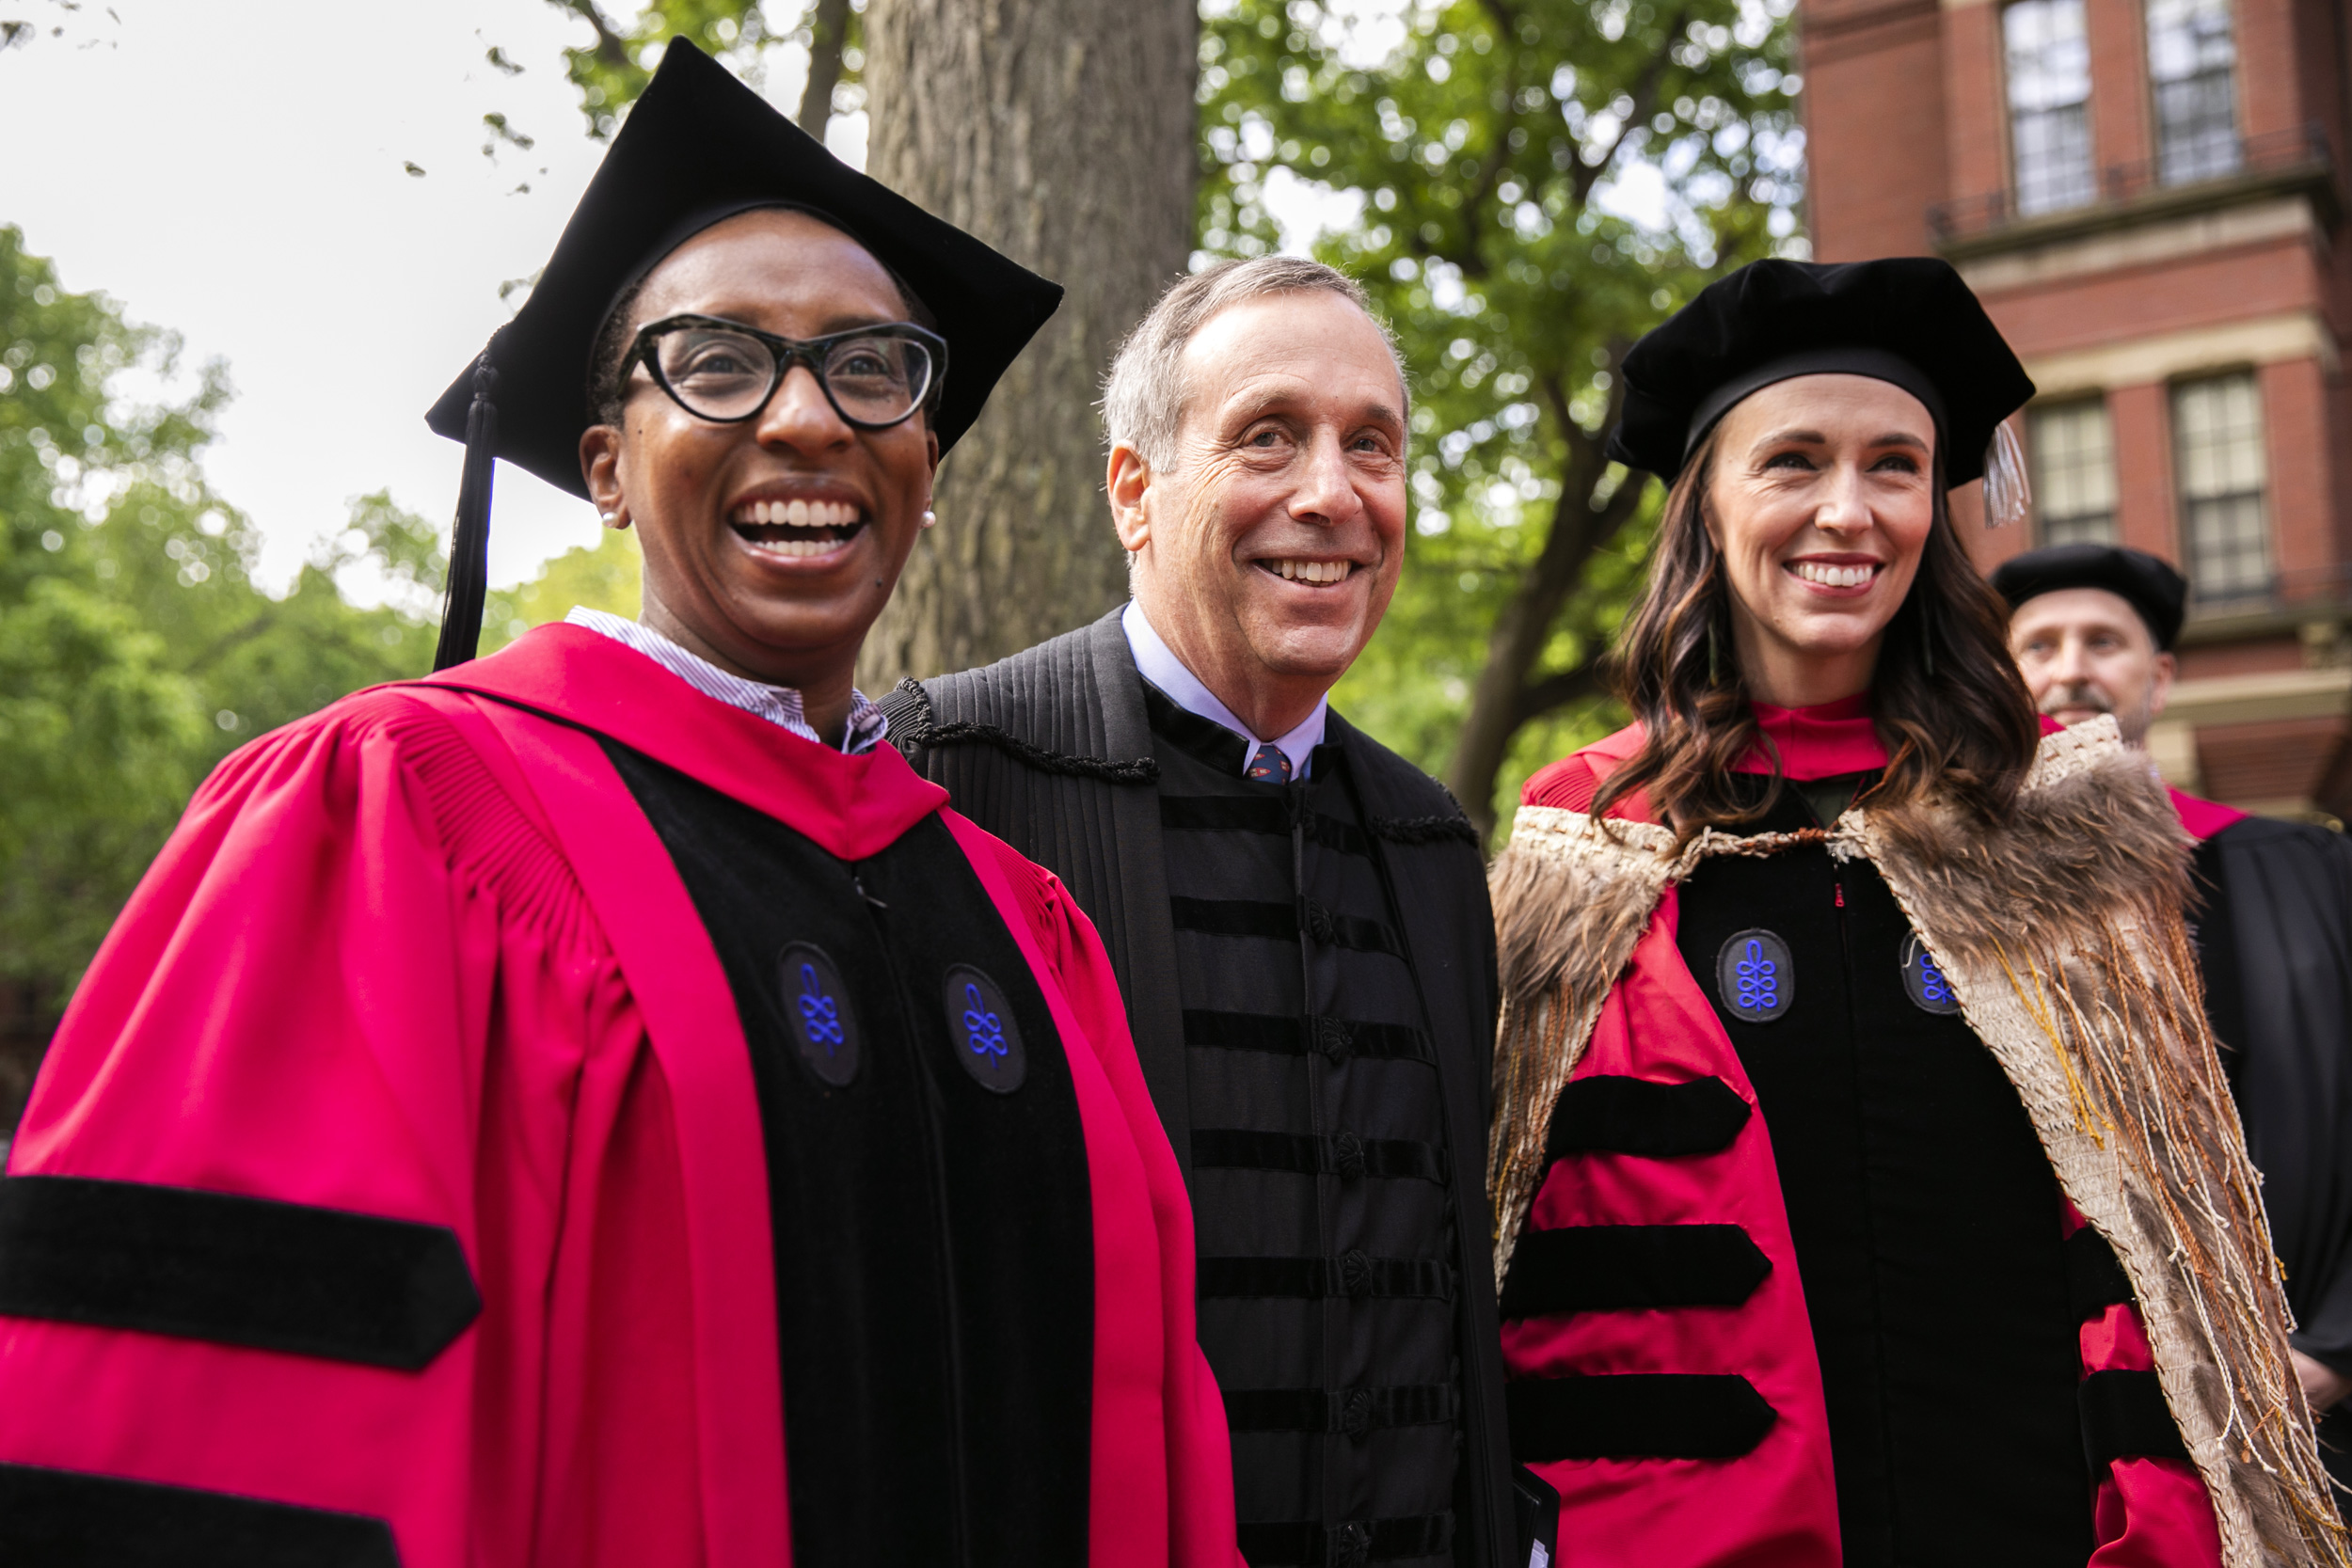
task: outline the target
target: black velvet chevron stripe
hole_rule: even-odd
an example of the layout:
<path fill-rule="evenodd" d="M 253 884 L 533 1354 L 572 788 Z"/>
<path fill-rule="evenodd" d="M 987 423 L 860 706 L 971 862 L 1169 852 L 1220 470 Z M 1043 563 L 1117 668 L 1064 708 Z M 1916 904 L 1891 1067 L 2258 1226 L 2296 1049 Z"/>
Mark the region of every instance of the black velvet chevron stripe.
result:
<path fill-rule="evenodd" d="M 1362 1139 L 1349 1132 L 1325 1137 L 1244 1130 L 1199 1130 L 1192 1136 L 1193 1162 L 1196 1166 L 1279 1170 L 1311 1175 L 1333 1174 L 1351 1180 L 1368 1177 L 1421 1180 L 1438 1183 L 1445 1180 L 1438 1150 L 1429 1144 L 1407 1140 Z"/>
<path fill-rule="evenodd" d="M 2186 1460 L 2189 1456 L 2169 1410 L 2155 1371 L 2103 1370 L 2090 1373 L 2079 1386 L 2078 1396 L 2085 1451 L 2094 1478 L 2100 1477 L 2108 1464 L 2121 1458 L 2167 1458 Z"/>
<path fill-rule="evenodd" d="M 423 1369 L 472 1322 L 483 1307 L 462 1248 L 448 1228 L 353 1212 L 164 1186 L 64 1177 L 24 1176 L 0 1180 L 0 1314 L 146 1332 L 413 1371 Z"/>
<path fill-rule="evenodd" d="M 2079 1320 L 2099 1316 L 2107 1307 L 2136 1302 L 2135 1291 L 2110 1243 L 2087 1224 L 2065 1242 L 2064 1248 L 2070 1306 Z"/>
<path fill-rule="evenodd" d="M 1521 1465 L 1573 1459 L 1629 1458 L 1728 1459 L 1750 1453 L 1777 1419 L 1776 1412 L 1743 1376 L 1642 1373 L 1513 1381 L 1504 1386 L 1513 1456 Z"/>
<path fill-rule="evenodd" d="M 1452 1267 L 1439 1260 L 1376 1258 L 1353 1249 L 1338 1257 L 1210 1257 L 1198 1259 L 1197 1292 L 1201 1297 L 1274 1297 L 1311 1299 L 1407 1297 L 1451 1300 L 1454 1291 Z"/>
<path fill-rule="evenodd" d="M 1246 1050 L 1297 1055 L 1311 1051 L 1339 1062 L 1355 1058 L 1431 1061 L 1429 1041 L 1420 1029 L 1406 1025 L 1358 1022 L 1318 1015 L 1268 1015 L 1186 1008 L 1183 1015 L 1186 1045 L 1217 1049 Z"/>
<path fill-rule="evenodd" d="M 1400 950 L 1394 935 L 1379 921 L 1338 913 L 1311 899 L 1300 898 L 1295 904 L 1251 900 L 1227 900 L 1175 896 L 1170 901 L 1174 927 L 1211 935 L 1292 942 L 1304 934 L 1321 944 L 1356 950 L 1397 954 Z"/>
<path fill-rule="evenodd" d="M 1297 911 L 1290 904 L 1267 901 L 1222 900 L 1175 896 L 1169 900 L 1175 928 L 1213 935 L 1294 941 L 1300 934 Z"/>
<path fill-rule="evenodd" d="M 1244 1523 L 1237 1528 L 1237 1544 L 1251 1568 L 1321 1568 L 1333 1563 L 1389 1561 L 1443 1555 L 1451 1551 L 1454 1519 L 1451 1512 L 1438 1514 L 1370 1520 L 1326 1527 L 1311 1522 L 1259 1524 Z"/>
<path fill-rule="evenodd" d="M 1247 797 L 1165 797 L 1160 801 L 1162 828 L 1176 831 L 1233 831 L 1288 838 L 1294 821 L 1289 808 L 1281 800 Z M 1359 856 L 1371 854 L 1370 841 L 1359 827 L 1317 812 L 1307 816 L 1306 836 L 1320 847 Z"/>
<path fill-rule="evenodd" d="M 1593 1151 L 1657 1158 L 1676 1158 L 1717 1152 L 1730 1146 L 1750 1117 L 1751 1105 L 1720 1078 L 1710 1076 L 1675 1084 L 1662 1084 L 1624 1076 L 1607 1075 L 1573 1079 L 1560 1094 L 1547 1135 L 1547 1160 Z"/>
<path fill-rule="evenodd" d="M 1224 1393 L 1230 1426 L 1235 1432 L 1287 1431 L 1360 1435 L 1373 1429 L 1452 1422 L 1459 1413 L 1459 1390 L 1450 1384 L 1330 1390 L 1316 1388 L 1236 1389 Z"/>
<path fill-rule="evenodd" d="M 0 1560 L 13 1568 L 400 1568 L 394 1539 L 386 1522 L 370 1516 L 307 1508 L 214 1492 L 0 1463 Z"/>
<path fill-rule="evenodd" d="M 1772 1261 L 1737 1225 L 1667 1225 L 1660 1226 L 1581 1226 L 1525 1232 L 1517 1243 L 1500 1302 L 1503 1320 L 1583 1311 L 1737 1306 L 1744 1302 L 1770 1273 Z"/>

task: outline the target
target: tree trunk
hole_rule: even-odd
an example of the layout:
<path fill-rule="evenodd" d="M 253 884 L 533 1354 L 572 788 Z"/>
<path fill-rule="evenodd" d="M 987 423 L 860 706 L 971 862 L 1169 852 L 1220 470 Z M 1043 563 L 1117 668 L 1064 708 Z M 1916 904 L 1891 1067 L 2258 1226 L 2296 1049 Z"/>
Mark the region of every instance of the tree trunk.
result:
<path fill-rule="evenodd" d="M 940 521 L 920 539 L 893 600 L 868 638 L 858 673 L 865 689 L 994 660 L 1089 620 L 1125 598 L 1125 563 L 1102 493 L 1104 455 L 1096 402 L 1112 350 L 1189 258 L 1193 222 L 1197 0 L 872 0 L 863 21 L 869 114 L 869 173 L 1067 289 L 1064 304 L 996 388 L 987 411 L 944 465 L 934 504 Z"/>
<path fill-rule="evenodd" d="M 1594 554 L 1616 536 L 1638 511 L 1646 478 L 1629 475 L 1603 505 L 1593 499 L 1609 465 L 1601 440 L 1574 423 L 1562 385 L 1545 378 L 1537 391 L 1568 446 L 1560 496 L 1541 551 L 1497 619 L 1449 771 L 1448 783 L 1483 838 L 1490 837 L 1498 819 L 1494 792 L 1511 740 L 1524 724 L 1601 688 L 1597 655 L 1571 670 L 1534 674 L 1563 612 Z M 1601 429 L 1614 424 L 1623 397 L 1620 374 Z M 1622 359 L 1625 344 L 1613 344 L 1613 370 Z"/>

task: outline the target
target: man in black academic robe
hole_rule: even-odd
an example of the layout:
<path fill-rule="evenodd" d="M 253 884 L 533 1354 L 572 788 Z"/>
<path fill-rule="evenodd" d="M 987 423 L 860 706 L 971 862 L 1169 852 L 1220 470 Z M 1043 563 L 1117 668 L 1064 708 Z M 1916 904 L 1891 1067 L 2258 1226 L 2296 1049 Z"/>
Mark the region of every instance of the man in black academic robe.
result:
<path fill-rule="evenodd" d="M 902 687 L 886 704 L 893 739 L 976 820 L 1055 871 L 1101 929 L 1123 989 L 1141 1061 L 1196 1205 L 1200 1341 L 1222 1387 L 1232 1430 L 1241 1548 L 1252 1564 L 1524 1562 L 1510 1483 L 1484 1185 L 1495 996 L 1495 947 L 1478 836 L 1443 787 L 1330 711 L 1325 695 L 1371 636 L 1397 581 L 1406 516 L 1406 391 L 1391 347 L 1348 279 L 1313 262 L 1279 258 L 1216 268 L 1176 284 L 1123 347 L 1108 386 L 1109 500 L 1133 568 L 1130 605 L 989 668 Z"/>
<path fill-rule="evenodd" d="M 2255 1164 L 2297 1328 L 2290 1339 L 2298 1374 L 2321 1421 L 2322 1452 L 2341 1487 L 2352 1481 L 2352 1418 L 2343 1402 L 2352 1390 L 2352 842 L 2324 826 L 2255 816 L 2173 789 L 2185 828 L 2197 839 L 2196 870 L 2201 908 L 2192 913 L 2209 1009 Z M 2112 713 L 2129 744 L 2141 745 L 2169 693 L 2188 585 L 2171 565 L 2141 550 L 2074 544 L 2027 552 L 2001 565 L 1992 579 L 2012 606 L 2011 646 L 2040 708 L 2066 724 Z"/>

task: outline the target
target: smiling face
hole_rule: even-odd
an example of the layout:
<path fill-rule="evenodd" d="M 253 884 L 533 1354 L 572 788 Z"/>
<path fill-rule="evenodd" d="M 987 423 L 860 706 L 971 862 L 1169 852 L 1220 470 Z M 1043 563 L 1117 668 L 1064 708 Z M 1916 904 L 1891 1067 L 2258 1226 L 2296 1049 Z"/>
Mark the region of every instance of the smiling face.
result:
<path fill-rule="evenodd" d="M 1191 671 L 1263 739 L 1280 736 L 1302 722 L 1371 638 L 1393 594 L 1402 563 L 1406 502 L 1405 399 L 1394 361 L 1380 330 L 1350 300 L 1325 291 L 1295 291 L 1248 299 L 1216 315 L 1192 336 L 1180 360 L 1185 398 L 1172 462 L 1156 471 L 1130 446 L 1113 450 L 1107 483 L 1122 543 L 1135 553 L 1133 591 L 1153 628 Z"/>
<path fill-rule="evenodd" d="M 813 726 L 829 735 L 848 707 L 851 673 L 863 639 L 895 587 L 929 502 L 938 444 L 922 411 L 888 430 L 862 431 L 842 420 L 805 365 L 793 368 L 759 414 L 737 424 L 697 419 L 661 390 L 641 364 L 630 372 L 620 424 L 593 426 L 581 442 L 582 468 L 598 509 L 639 530 L 644 559 L 644 623 L 722 667 L 754 679 L 801 689 Z M 631 308 L 631 327 L 686 312 L 717 317 L 787 338 L 808 339 L 909 316 L 893 278 L 865 248 L 821 220 L 795 211 L 757 211 L 727 220 L 689 240 L 649 273 Z"/>
<path fill-rule="evenodd" d="M 1740 669 L 1752 697 L 1780 705 L 1809 705 L 1853 695 L 1868 688 L 1884 631 L 1911 589 L 1934 519 L 1933 420 L 1920 401 L 1888 382 L 1846 373 L 1796 377 L 1762 388 L 1735 406 L 1721 421 L 1706 510 L 1708 531 L 1723 558 Z"/>
<path fill-rule="evenodd" d="M 2010 624 L 2010 648 L 2039 710 L 2068 727 L 2106 713 L 2115 714 L 2125 742 L 2141 745 L 2153 720 L 2163 709 L 2175 671 L 2174 656 L 2159 650 L 2145 621 L 2124 597 L 2105 589 L 2082 587 L 2051 591 L 2028 599 L 2015 613 Z"/>

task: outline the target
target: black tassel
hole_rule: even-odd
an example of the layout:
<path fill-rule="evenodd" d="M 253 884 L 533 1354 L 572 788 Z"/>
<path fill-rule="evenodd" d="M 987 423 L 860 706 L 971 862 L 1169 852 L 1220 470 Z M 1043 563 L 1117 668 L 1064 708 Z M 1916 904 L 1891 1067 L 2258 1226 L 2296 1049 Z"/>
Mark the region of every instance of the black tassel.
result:
<path fill-rule="evenodd" d="M 435 673 L 476 657 L 486 593 L 486 552 L 497 441 L 497 411 L 493 399 L 499 374 L 491 363 L 491 349 L 486 347 L 475 363 L 472 400 L 469 409 L 464 463 L 448 575 L 443 615 L 434 663 Z"/>

